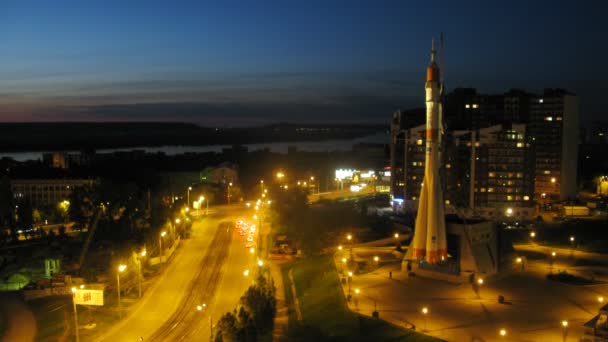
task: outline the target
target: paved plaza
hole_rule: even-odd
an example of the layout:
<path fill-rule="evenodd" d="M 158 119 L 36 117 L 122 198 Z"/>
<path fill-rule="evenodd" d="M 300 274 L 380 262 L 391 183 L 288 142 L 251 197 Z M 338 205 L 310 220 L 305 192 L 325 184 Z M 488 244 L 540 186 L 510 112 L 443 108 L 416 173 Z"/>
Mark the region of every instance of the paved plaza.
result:
<path fill-rule="evenodd" d="M 372 272 L 354 276 L 350 285 L 353 298 L 349 305 L 351 309 L 370 316 L 376 303 L 380 318 L 401 326 L 415 326 L 416 331 L 424 331 L 433 336 L 449 341 L 510 341 L 549 342 L 564 341 L 564 332 L 567 341 L 578 341 L 583 331 L 582 325 L 596 314 L 600 306 L 597 296 L 608 295 L 608 285 L 574 286 L 547 280 L 546 275 L 552 267 L 555 272 L 559 269 L 568 269 L 570 256 L 558 255 L 552 266 L 544 259 L 526 262 L 524 271 L 520 266 L 485 280 L 477 294 L 470 283 L 455 284 L 413 276 L 409 277 L 400 270 L 397 262 L 378 268 Z M 359 253 L 355 248 L 354 254 L 368 259 L 368 250 Z M 341 269 L 341 258 L 346 255 L 336 253 L 337 266 Z M 498 295 L 505 296 L 505 304 L 498 303 Z M 562 320 L 568 320 L 568 330 L 562 328 Z M 505 336 L 500 335 L 501 328 L 507 331 Z M 424 307 L 428 309 L 427 315 L 421 314 Z M 345 284 L 344 289 L 347 294 L 349 286 Z M 358 296 L 354 289 L 360 290 Z"/>

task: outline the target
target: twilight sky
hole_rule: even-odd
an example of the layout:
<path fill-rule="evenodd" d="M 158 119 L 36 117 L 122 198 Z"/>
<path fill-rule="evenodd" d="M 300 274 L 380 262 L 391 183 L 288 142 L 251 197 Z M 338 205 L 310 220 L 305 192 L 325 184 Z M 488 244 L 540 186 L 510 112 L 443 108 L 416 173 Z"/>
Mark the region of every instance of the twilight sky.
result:
<path fill-rule="evenodd" d="M 278 122 L 363 122 L 388 123 L 391 113 L 398 108 L 423 107 L 424 73 L 428 60 L 431 36 L 445 35 L 445 66 L 447 87 L 472 86 L 483 92 L 502 92 L 515 87 L 538 93 L 545 87 L 563 87 L 580 95 L 583 120 L 602 118 L 606 107 L 606 59 L 608 55 L 605 16 L 608 1 L 405 1 L 314 1 L 184 1 L 0 0 L 0 121 L 184 121 L 210 125 L 245 125 Z"/>

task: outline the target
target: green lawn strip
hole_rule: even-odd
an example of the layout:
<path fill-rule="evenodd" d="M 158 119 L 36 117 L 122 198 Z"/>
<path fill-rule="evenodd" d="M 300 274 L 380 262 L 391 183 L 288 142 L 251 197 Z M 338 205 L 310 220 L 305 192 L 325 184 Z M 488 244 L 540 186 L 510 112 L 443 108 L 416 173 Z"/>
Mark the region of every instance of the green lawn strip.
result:
<path fill-rule="evenodd" d="M 293 274 L 298 298 L 303 318 L 303 326 L 313 328 L 308 330 L 318 329 L 316 339 L 338 341 L 405 341 L 409 342 L 426 341 L 440 341 L 434 338 L 411 331 L 391 324 L 385 321 L 358 314 L 348 309 L 331 256 L 325 255 L 305 259 L 293 264 Z"/>

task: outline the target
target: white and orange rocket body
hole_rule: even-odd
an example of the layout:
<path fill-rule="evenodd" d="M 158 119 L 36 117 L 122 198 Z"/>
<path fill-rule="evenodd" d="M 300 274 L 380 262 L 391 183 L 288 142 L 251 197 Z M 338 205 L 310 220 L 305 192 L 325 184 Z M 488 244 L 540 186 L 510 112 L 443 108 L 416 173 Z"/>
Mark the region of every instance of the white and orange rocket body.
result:
<path fill-rule="evenodd" d="M 431 62 L 427 69 L 427 76 L 425 85 L 426 99 L 426 138 L 425 171 L 419 198 L 419 205 L 415 225 L 415 230 L 409 253 L 410 258 L 416 260 L 423 259 L 427 262 L 433 264 L 447 259 L 447 247 L 444 208 L 443 196 L 439 177 L 442 110 L 440 99 L 440 70 L 435 61 L 434 43 L 431 55 Z"/>

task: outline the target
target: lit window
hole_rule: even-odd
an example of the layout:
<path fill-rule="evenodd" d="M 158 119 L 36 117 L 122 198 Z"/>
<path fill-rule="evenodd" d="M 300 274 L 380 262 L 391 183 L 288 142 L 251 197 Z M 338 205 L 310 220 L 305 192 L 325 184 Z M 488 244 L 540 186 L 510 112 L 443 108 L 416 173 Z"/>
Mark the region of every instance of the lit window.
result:
<path fill-rule="evenodd" d="M 417 198 L 418 197 L 414 196 L 413 195 L 412 200 L 416 200 Z"/>
<path fill-rule="evenodd" d="M 417 176 L 412 176 L 412 180 L 416 180 L 417 178 Z"/>
<path fill-rule="evenodd" d="M 524 146 L 523 142 L 518 142 L 517 145 L 518 148 L 522 148 Z"/>
<path fill-rule="evenodd" d="M 508 201 L 512 201 L 513 200 L 513 196 L 509 195 L 508 194 L 507 199 Z"/>
<path fill-rule="evenodd" d="M 473 103 L 472 108 L 477 109 L 478 108 L 478 104 L 474 104 Z"/>
<path fill-rule="evenodd" d="M 487 192 L 494 192 L 494 188 L 491 187 L 487 189 Z"/>
<path fill-rule="evenodd" d="M 544 170 L 543 173 L 545 174 L 549 174 L 552 172 L 549 170 Z"/>
<path fill-rule="evenodd" d="M 551 183 L 555 183 L 556 182 L 556 178 L 554 177 L 551 178 Z"/>
<path fill-rule="evenodd" d="M 495 173 L 493 172 L 489 172 L 488 175 L 488 177 L 492 178 L 495 177 Z"/>
<path fill-rule="evenodd" d="M 450 201 L 449 200 L 445 200 L 445 204 L 448 205 L 450 204 Z"/>
<path fill-rule="evenodd" d="M 545 101 L 543 99 L 539 99 L 539 103 L 543 104 L 542 103 Z"/>
<path fill-rule="evenodd" d="M 486 188 L 485 187 L 481 187 L 483 188 L 480 188 L 480 192 L 486 192 Z"/>
<path fill-rule="evenodd" d="M 546 118 L 545 116 L 545 121 L 553 121 L 553 117 L 551 116 L 547 116 Z"/>
<path fill-rule="evenodd" d="M 556 119 L 555 117 L 556 121 L 562 121 L 562 117 L 556 117 Z"/>
<path fill-rule="evenodd" d="M 449 164 L 446 164 L 446 168 L 449 169 L 451 168 L 451 164 L 447 163 Z"/>
<path fill-rule="evenodd" d="M 480 143 L 479 142 L 475 142 L 475 147 L 479 147 L 480 145 Z"/>
<path fill-rule="evenodd" d="M 524 201 L 528 201 L 530 198 L 530 197 L 526 195 L 527 196 L 523 196 Z"/>
<path fill-rule="evenodd" d="M 470 107 L 470 104 L 466 104 L 465 107 L 467 109 L 471 108 Z"/>
<path fill-rule="evenodd" d="M 417 145 L 422 145 L 423 141 L 422 139 L 418 139 L 416 142 Z"/>

